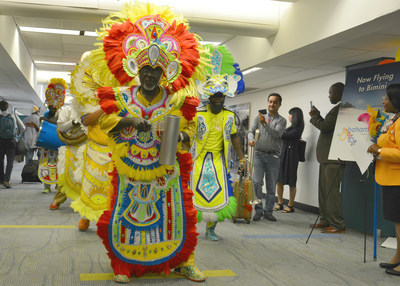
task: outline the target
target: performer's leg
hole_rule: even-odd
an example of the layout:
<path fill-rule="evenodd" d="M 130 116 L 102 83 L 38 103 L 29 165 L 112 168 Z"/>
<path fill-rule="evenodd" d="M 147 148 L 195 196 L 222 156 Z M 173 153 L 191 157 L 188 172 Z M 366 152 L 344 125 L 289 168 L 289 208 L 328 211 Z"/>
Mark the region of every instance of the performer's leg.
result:
<path fill-rule="evenodd" d="M 197 282 L 202 282 L 206 279 L 204 275 L 195 265 L 195 256 L 194 251 L 189 257 L 187 261 L 182 263 L 177 267 L 174 269 L 174 273 L 178 275 L 186 276 L 189 280 Z"/>
<path fill-rule="evenodd" d="M 49 184 L 44 183 L 44 188 L 42 192 L 43 193 L 47 194 L 51 192 L 51 185 Z"/>
<path fill-rule="evenodd" d="M 132 267 L 133 269 L 134 265 L 124 262 L 115 257 L 111 260 L 111 265 L 113 269 L 114 275 L 114 281 L 120 283 L 129 283 L 131 279 Z"/>
<path fill-rule="evenodd" d="M 78 224 L 78 229 L 81 231 L 85 231 L 89 228 L 90 224 L 90 220 L 86 219 L 85 217 L 81 217 L 81 218 Z"/>
<path fill-rule="evenodd" d="M 53 201 L 50 206 L 50 209 L 53 210 L 57 210 L 62 203 L 66 201 L 67 197 L 66 194 L 61 192 L 61 187 L 59 186 L 57 186 L 57 192 L 54 197 L 53 200 Z"/>
<path fill-rule="evenodd" d="M 218 241 L 219 239 L 216 233 L 215 234 L 215 229 L 217 222 L 208 222 L 206 228 L 206 238 L 212 241 Z"/>

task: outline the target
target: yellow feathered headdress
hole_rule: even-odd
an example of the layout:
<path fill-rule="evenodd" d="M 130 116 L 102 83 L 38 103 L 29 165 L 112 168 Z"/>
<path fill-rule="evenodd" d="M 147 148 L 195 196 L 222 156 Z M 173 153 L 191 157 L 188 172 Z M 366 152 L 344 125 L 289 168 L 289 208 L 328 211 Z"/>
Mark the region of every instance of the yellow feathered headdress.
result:
<path fill-rule="evenodd" d="M 56 108 L 57 109 L 58 109 L 64 105 L 64 102 L 66 93 L 66 89 L 68 89 L 68 86 L 65 80 L 61 78 L 52 78 L 46 90 L 45 91 L 45 99 L 46 97 L 45 103 L 47 106 L 51 106 Z"/>

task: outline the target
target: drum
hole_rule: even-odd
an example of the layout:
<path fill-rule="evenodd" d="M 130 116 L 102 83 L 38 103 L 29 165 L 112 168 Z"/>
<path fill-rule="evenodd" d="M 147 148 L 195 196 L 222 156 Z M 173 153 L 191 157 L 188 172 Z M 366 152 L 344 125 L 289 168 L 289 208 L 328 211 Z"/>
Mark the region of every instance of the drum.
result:
<path fill-rule="evenodd" d="M 65 145 L 65 143 L 61 142 L 58 137 L 57 134 L 57 125 L 50 123 L 46 121 L 42 121 L 39 132 L 39 134 L 36 145 L 39 147 L 55 150 L 57 151 L 59 147 Z"/>
<path fill-rule="evenodd" d="M 66 144 L 71 145 L 77 145 L 81 144 L 87 140 L 87 136 L 83 129 L 82 129 L 80 124 L 73 126 L 68 130 L 63 132 L 58 129 L 58 126 L 57 129 L 57 134 L 59 139 Z"/>

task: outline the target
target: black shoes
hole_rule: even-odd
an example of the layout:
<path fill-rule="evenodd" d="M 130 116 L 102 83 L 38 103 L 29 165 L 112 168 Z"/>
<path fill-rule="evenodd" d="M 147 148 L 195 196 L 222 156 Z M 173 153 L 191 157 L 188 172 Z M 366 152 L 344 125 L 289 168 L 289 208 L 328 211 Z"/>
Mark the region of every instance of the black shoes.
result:
<path fill-rule="evenodd" d="M 386 273 L 392 275 L 400 276 L 400 271 L 397 271 L 393 269 L 389 268 L 385 270 Z"/>
<path fill-rule="evenodd" d="M 265 218 L 263 219 L 266 219 L 270 221 L 273 221 L 274 222 L 278 220 L 271 214 L 273 213 L 264 213 L 263 217 Z"/>
<path fill-rule="evenodd" d="M 256 213 L 253 217 L 253 221 L 260 221 L 260 220 L 263 215 L 258 213 Z"/>
<path fill-rule="evenodd" d="M 379 264 L 379 265 L 381 268 L 390 269 L 394 268 L 400 265 L 400 263 L 393 264 L 389 263 L 382 262 L 382 263 Z"/>
<path fill-rule="evenodd" d="M 394 264 L 382 262 L 378 265 L 382 268 L 383 268 L 387 269 L 384 271 L 388 274 L 393 275 L 400 276 L 400 271 L 397 271 L 393 269 L 400 265 L 400 263 L 396 263 Z"/>
<path fill-rule="evenodd" d="M 273 213 L 266 213 L 262 214 L 260 213 L 256 213 L 253 217 L 253 221 L 260 221 L 261 217 L 270 221 L 273 221 L 274 222 L 278 220 L 271 214 Z"/>

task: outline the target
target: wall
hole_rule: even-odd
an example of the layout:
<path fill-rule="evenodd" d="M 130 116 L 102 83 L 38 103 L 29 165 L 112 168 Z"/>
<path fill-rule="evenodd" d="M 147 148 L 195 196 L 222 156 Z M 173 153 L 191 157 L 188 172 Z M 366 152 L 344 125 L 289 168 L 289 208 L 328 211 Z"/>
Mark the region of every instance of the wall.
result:
<path fill-rule="evenodd" d="M 302 138 L 307 141 L 306 158 L 306 162 L 299 163 L 296 202 L 318 207 L 318 197 L 317 193 L 318 187 L 318 178 L 319 166 L 316 159 L 315 150 L 319 132 L 316 128 L 309 123 L 310 116 L 308 114 L 310 107 L 310 100 L 319 109 L 323 117 L 333 107 L 330 103 L 328 97 L 328 91 L 330 86 L 334 83 L 339 81 L 345 83 L 345 72 L 335 74 L 279 87 L 273 89 L 247 95 L 244 95 L 233 98 L 229 98 L 225 101 L 226 106 L 248 102 L 252 103 L 250 117 L 252 121 L 257 115 L 259 109 L 266 108 L 267 95 L 273 92 L 277 92 L 282 96 L 283 100 L 279 113 L 287 119 L 289 110 L 295 106 L 299 107 L 303 110 L 305 122 L 305 128 Z M 285 186 L 284 197 L 288 199 L 288 186 Z"/>

